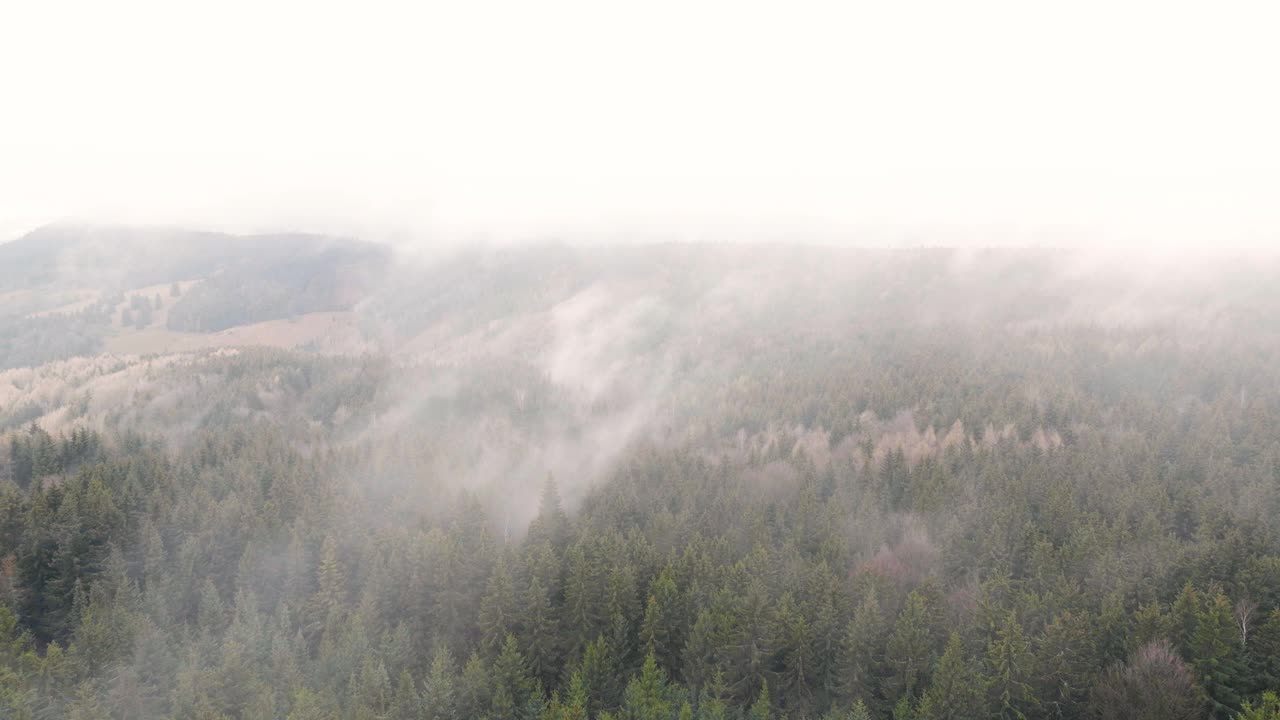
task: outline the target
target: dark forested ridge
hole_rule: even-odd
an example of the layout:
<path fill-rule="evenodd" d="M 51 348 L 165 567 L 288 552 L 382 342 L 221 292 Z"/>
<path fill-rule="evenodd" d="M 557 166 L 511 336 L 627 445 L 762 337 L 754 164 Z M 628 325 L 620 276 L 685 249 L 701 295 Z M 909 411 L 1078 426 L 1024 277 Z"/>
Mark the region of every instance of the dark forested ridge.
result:
<path fill-rule="evenodd" d="M 102 356 L 0 374 L 0 717 L 27 718 L 647 720 L 803 718 L 1280 718 L 1280 437 L 1280 292 L 1274 259 L 1236 258 L 1153 268 L 1054 251 L 862 250 L 772 247 L 651 246 L 622 248 L 517 248 L 381 269 L 378 282 L 359 282 L 361 345 L 343 353 L 306 347 L 221 349 L 146 357 Z M 260 263 L 285 305 L 310 291 L 332 298 L 334 262 L 319 269 Z M 236 284 L 204 283 L 205 316 L 235 325 L 258 319 Z"/>
<path fill-rule="evenodd" d="M 163 229 L 52 225 L 0 246 L 0 368 L 34 367 L 44 363 L 103 352 L 105 338 L 155 325 L 171 331 L 209 333 L 247 324 L 324 311 L 347 310 L 368 294 L 388 269 L 389 254 L 385 248 L 348 239 L 300 234 L 245 236 Z"/>

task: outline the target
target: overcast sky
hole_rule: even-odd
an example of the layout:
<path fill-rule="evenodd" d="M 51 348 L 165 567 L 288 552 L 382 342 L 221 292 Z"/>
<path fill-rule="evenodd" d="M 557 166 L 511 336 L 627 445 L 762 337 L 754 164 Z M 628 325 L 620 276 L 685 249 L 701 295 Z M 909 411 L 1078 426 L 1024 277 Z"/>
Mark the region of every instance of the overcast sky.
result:
<path fill-rule="evenodd" d="M 663 236 L 689 238 L 813 233 L 855 239 L 884 232 L 978 238 L 1079 236 L 1098 243 L 1274 243 L 1280 236 L 1280 9 L 1276 2 L 801 2 L 415 2 L 60 2 L 0 2 L 0 238 L 55 219 L 188 224 L 237 230 L 294 228 L 375 234 L 397 232 L 433 239 Z"/>

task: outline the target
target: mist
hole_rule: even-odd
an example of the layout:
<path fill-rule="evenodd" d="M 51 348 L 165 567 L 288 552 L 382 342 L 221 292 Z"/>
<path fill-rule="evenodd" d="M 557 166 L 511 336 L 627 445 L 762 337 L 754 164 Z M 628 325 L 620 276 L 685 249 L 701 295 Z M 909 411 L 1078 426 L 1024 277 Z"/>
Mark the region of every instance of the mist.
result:
<path fill-rule="evenodd" d="M 735 3 L 657 4 L 623 12 L 563 1 L 531 9 L 484 3 L 465 6 L 380 4 L 375 11 L 300 3 L 231 3 L 190 15 L 161 3 L 133 0 L 107 10 L 88 3 L 44 3 L 9 9 L 0 65 L 8 68 L 1 91 L 12 111 L 0 121 L 0 229 L 6 239 L 51 221 L 170 225 L 239 232 L 318 232 L 431 246 L 556 239 L 578 242 L 804 240 L 872 245 L 1258 246 L 1276 243 L 1280 102 L 1264 89 L 1280 59 L 1267 31 L 1277 18 L 1268 5 L 1244 3 L 1220 14 L 1143 2 L 1032 10 L 1016 3 L 983 2 L 960 9 L 941 3 L 815 5 L 798 11 Z"/>
<path fill-rule="evenodd" d="M 934 720 L 949 718 L 1255 720 L 1280 711 L 1280 100 L 1274 91 L 1276 9 L 1264 3 L 1201 8 L 1160 3 L 801 3 L 516 4 L 229 2 L 206 7 L 128 0 L 122 3 L 41 2 L 0 10 L 0 703 L 0 718 L 40 720 Z"/>

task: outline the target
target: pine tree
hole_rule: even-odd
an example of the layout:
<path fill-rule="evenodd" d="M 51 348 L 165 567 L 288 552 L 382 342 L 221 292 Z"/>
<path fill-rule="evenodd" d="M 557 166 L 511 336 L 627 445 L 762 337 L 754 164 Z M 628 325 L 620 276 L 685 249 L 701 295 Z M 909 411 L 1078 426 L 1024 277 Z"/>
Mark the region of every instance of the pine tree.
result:
<path fill-rule="evenodd" d="M 1159 603 L 1153 602 L 1140 606 L 1133 616 L 1133 629 L 1129 642 L 1136 648 L 1170 636 L 1169 618 L 1165 616 Z"/>
<path fill-rule="evenodd" d="M 880 669 L 877 660 L 883 650 L 885 633 L 883 617 L 875 592 L 868 592 L 846 628 L 843 637 L 839 665 L 840 684 L 837 696 L 846 702 L 875 697 L 879 689 L 876 679 Z"/>
<path fill-rule="evenodd" d="M 333 703 L 328 699 L 306 688 L 301 688 L 296 691 L 292 700 L 292 708 L 286 720 L 338 720 L 339 715 Z"/>
<path fill-rule="evenodd" d="M 1270 612 L 1263 621 L 1258 624 L 1255 630 L 1251 632 L 1247 650 L 1250 666 L 1254 673 L 1256 686 L 1261 687 L 1280 687 L 1280 608 Z"/>
<path fill-rule="evenodd" d="M 679 677 L 680 656 L 684 646 L 683 629 L 684 622 L 679 604 L 680 600 L 670 566 L 663 569 L 654 582 L 646 604 L 640 635 L 640 639 L 647 653 L 653 654 L 660 668 L 671 677 Z"/>
<path fill-rule="evenodd" d="M 514 586 L 505 558 L 500 557 L 489 577 L 486 590 L 479 609 L 480 649 L 488 657 L 494 657 L 501 651 L 507 636 L 516 630 L 516 614 L 517 604 Z"/>
<path fill-rule="evenodd" d="M 448 647 L 442 645 L 436 649 L 423 685 L 421 700 L 422 717 L 426 720 L 448 720 L 453 717 L 456 705 L 457 681 L 454 674 L 453 661 Z"/>
<path fill-rule="evenodd" d="M 733 598 L 726 589 L 717 593 L 710 606 L 700 610 L 689 632 L 682 654 L 682 676 L 690 685 L 701 688 L 707 685 L 721 669 L 731 651 L 734 631 L 733 622 Z"/>
<path fill-rule="evenodd" d="M 1202 603 L 1199 594 L 1188 581 L 1171 607 L 1167 624 L 1174 647 L 1181 653 L 1185 655 L 1190 653 L 1195 634 Z"/>
<path fill-rule="evenodd" d="M 575 672 L 571 676 L 567 685 L 566 699 L 562 705 L 558 717 L 554 720 L 587 720 L 590 703 L 589 692 L 580 672 Z"/>
<path fill-rule="evenodd" d="M 977 667 L 968 658 L 959 632 L 953 632 L 950 636 L 928 689 L 924 693 L 919 708 L 918 715 L 921 720 L 978 720 L 983 717 L 984 695 L 981 676 Z"/>
<path fill-rule="evenodd" d="M 1094 637 L 1087 617 L 1066 610 L 1052 620 L 1046 627 L 1036 649 L 1036 672 L 1035 687 L 1044 715 L 1049 718 L 1078 718 L 1087 704 L 1089 689 L 1093 686 L 1099 661 L 1096 655 Z"/>
<path fill-rule="evenodd" d="M 518 648 L 518 644 L 514 636 L 509 634 L 504 643 L 501 651 L 494 662 L 492 673 L 494 694 L 491 703 L 495 717 L 523 717 L 535 691 L 535 682 L 530 676 L 524 659 Z M 504 705 L 508 700 L 511 704 L 513 715 L 503 715 L 507 711 Z"/>
<path fill-rule="evenodd" d="M 155 712 L 155 698 L 148 696 L 141 684 L 137 671 L 129 666 L 124 666 L 109 681 L 106 704 L 112 718 L 135 718 L 152 716 Z"/>
<path fill-rule="evenodd" d="M 1038 708 L 1031 683 L 1033 662 L 1029 643 L 1013 611 L 1008 611 L 1003 623 L 988 646 L 986 658 L 986 681 L 992 717 L 1002 720 L 1024 720 Z"/>
<path fill-rule="evenodd" d="M 887 698 L 893 700 L 903 697 L 916 697 L 926 682 L 928 670 L 932 662 L 933 646 L 929 624 L 929 612 L 922 594 L 913 590 L 908 596 L 904 607 L 897 619 L 885 646 L 886 662 L 890 674 L 885 679 L 884 686 Z"/>
<path fill-rule="evenodd" d="M 326 622 L 328 617 L 345 609 L 347 593 L 345 575 L 337 555 L 337 545 L 335 539 L 330 535 L 323 541 L 320 560 L 316 573 L 317 589 L 315 600 L 321 622 Z"/>
<path fill-rule="evenodd" d="M 360 671 L 351 693 L 351 701 L 358 717 L 366 717 L 372 719 L 385 717 L 391 705 L 393 693 L 385 666 L 382 661 L 371 656 L 366 656 L 362 661 Z"/>
<path fill-rule="evenodd" d="M 418 720 L 422 715 L 422 699 L 419 695 L 412 677 L 407 669 L 402 670 L 397 682 L 396 687 L 387 720 Z"/>
<path fill-rule="evenodd" d="M 593 715 L 599 712 L 616 706 L 618 699 L 618 679 L 620 667 L 614 652 L 605 636 L 601 635 L 588 645 L 580 661 L 577 673 L 581 679 L 589 699 L 588 714 Z"/>
<path fill-rule="evenodd" d="M 727 720 L 730 715 L 726 702 L 728 694 L 722 672 L 715 671 L 700 692 L 697 716 L 699 720 Z"/>
<path fill-rule="evenodd" d="M 903 695 L 894 706 L 892 715 L 893 720 L 916 720 L 917 716 L 917 710 L 916 706 L 912 701 L 912 696 L 908 695 Z"/>
<path fill-rule="evenodd" d="M 101 720 L 107 716 L 99 697 L 97 690 L 91 681 L 83 681 L 77 686 L 74 698 L 67 716 L 67 720 Z"/>
<path fill-rule="evenodd" d="M 492 695 L 495 688 L 495 680 L 491 675 L 483 660 L 477 653 L 473 653 L 464 667 L 457 685 L 454 704 L 457 712 L 452 715 L 439 715 L 443 717 L 484 717 L 490 709 Z M 428 712 L 436 712 L 429 705 Z"/>
<path fill-rule="evenodd" d="M 608 630 L 611 646 L 623 669 L 628 672 L 632 670 L 642 661 L 635 624 L 641 618 L 634 572 L 630 566 L 616 565 L 610 569 L 606 584 L 606 611 L 609 621 Z"/>
<path fill-rule="evenodd" d="M 806 715 L 813 702 L 813 690 L 811 678 L 815 665 L 812 653 L 813 643 L 813 634 L 807 621 L 796 606 L 790 593 L 785 593 L 781 599 L 776 610 L 774 635 L 777 639 L 777 695 L 782 707 L 800 716 Z"/>
<path fill-rule="evenodd" d="M 741 705 L 750 705 L 755 699 L 755 693 L 766 685 L 775 648 L 772 619 L 768 606 L 768 598 L 763 585 L 758 579 L 752 579 L 738 606 L 738 611 L 733 620 L 736 626 L 733 643 L 728 659 L 730 672 L 729 677 L 730 688 L 737 703 Z"/>
<path fill-rule="evenodd" d="M 768 682 L 762 681 L 759 691 L 755 700 L 751 705 L 746 716 L 748 720 L 772 720 L 773 716 L 773 711 Z"/>
<path fill-rule="evenodd" d="M 552 475 L 549 473 L 542 490 L 538 515 L 530 525 L 527 534 L 527 543 L 531 545 L 546 541 L 557 552 L 563 549 L 568 538 L 569 522 L 563 508 L 557 484 Z"/>
<path fill-rule="evenodd" d="M 565 588 L 565 626 L 570 632 L 570 653 L 581 654 L 586 648 L 606 627 L 604 623 L 606 619 L 603 599 L 599 591 L 601 571 L 593 556 L 588 556 L 584 544 L 580 541 L 568 550 L 568 572 Z"/>
<path fill-rule="evenodd" d="M 526 614 L 523 624 L 524 651 L 531 675 L 545 687 L 550 687 L 554 685 L 560 669 L 560 657 L 558 648 L 559 636 L 559 629 L 549 597 L 539 578 L 535 576 L 531 580 L 525 594 L 524 610 Z"/>
<path fill-rule="evenodd" d="M 226 611 L 216 587 L 211 578 L 206 578 L 202 584 L 197 613 L 197 625 L 200 631 L 214 635 L 220 634 L 226 622 Z"/>
<path fill-rule="evenodd" d="M 830 587 L 816 591 L 816 604 L 811 628 L 814 640 L 812 644 L 814 697 L 816 707 L 829 707 L 838 696 L 838 689 L 840 684 L 839 663 L 843 637 L 843 628 L 835 602 L 841 592 L 836 587 L 836 582 L 824 563 L 821 569 L 824 576 L 829 578 Z"/>
<path fill-rule="evenodd" d="M 307 599 L 311 593 L 311 580 L 310 563 L 299 528 L 296 526 L 291 529 L 289 543 L 285 550 L 281 584 L 282 600 L 292 612 L 301 613 L 305 610 Z"/>
<path fill-rule="evenodd" d="M 646 656 L 639 675 L 631 680 L 624 693 L 623 702 L 618 714 L 619 720 L 670 720 L 672 712 L 672 704 L 665 675 L 658 666 L 652 652 Z"/>
<path fill-rule="evenodd" d="M 1188 657 L 1201 685 L 1207 696 L 1211 713 L 1216 718 L 1223 719 L 1230 718 L 1241 706 L 1240 688 L 1244 683 L 1244 669 L 1238 640 L 1239 634 L 1233 620 L 1230 602 L 1221 592 L 1206 598 L 1196 618 L 1195 628 L 1191 638 Z"/>
<path fill-rule="evenodd" d="M 1236 716 L 1236 720 L 1280 720 L 1280 695 L 1272 691 L 1263 692 L 1258 705 L 1248 702 L 1244 703 L 1240 714 Z"/>

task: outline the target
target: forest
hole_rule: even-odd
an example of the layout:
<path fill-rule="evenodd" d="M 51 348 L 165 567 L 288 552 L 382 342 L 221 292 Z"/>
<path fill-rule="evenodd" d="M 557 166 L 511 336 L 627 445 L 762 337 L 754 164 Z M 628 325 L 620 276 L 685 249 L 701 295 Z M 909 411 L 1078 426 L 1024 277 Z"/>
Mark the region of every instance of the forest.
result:
<path fill-rule="evenodd" d="M 198 273 L 208 255 L 160 259 L 145 279 L 66 279 L 53 270 L 14 275 L 13 286 L 59 289 L 89 282 L 105 299 L 137 287 L 206 278 L 163 304 L 187 303 L 167 324 L 203 334 L 276 316 L 350 307 L 363 336 L 358 347 L 242 347 L 132 356 L 104 354 L 95 336 L 135 331 L 110 324 L 108 302 L 64 314 L 0 316 L 0 339 L 40 332 L 40 342 L 12 341 L 0 382 L 0 716 L 17 720 L 158 718 L 179 720 L 898 720 L 1047 718 L 1273 720 L 1280 716 L 1280 295 L 1275 258 L 1237 258 L 1135 271 L 1131 263 L 1048 250 L 864 250 L 795 246 L 519 247 L 393 264 L 364 248 L 336 252 L 322 242 L 299 263 L 236 246 L 235 273 Z"/>

